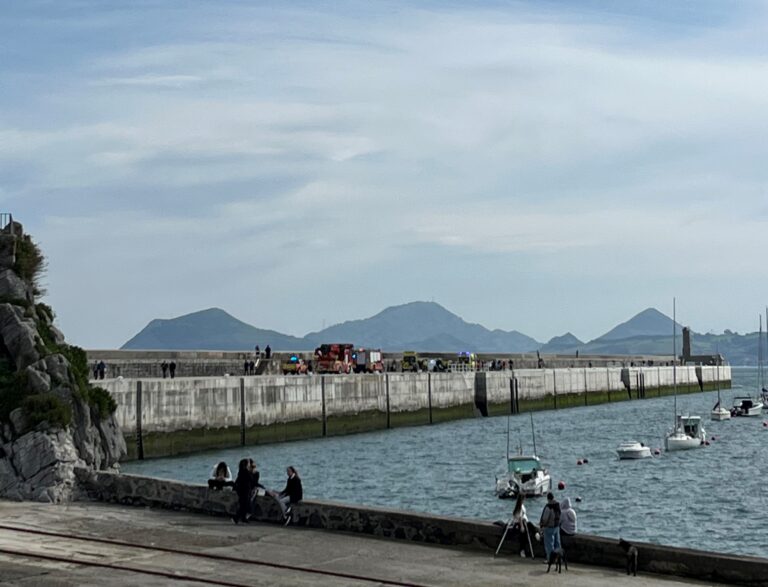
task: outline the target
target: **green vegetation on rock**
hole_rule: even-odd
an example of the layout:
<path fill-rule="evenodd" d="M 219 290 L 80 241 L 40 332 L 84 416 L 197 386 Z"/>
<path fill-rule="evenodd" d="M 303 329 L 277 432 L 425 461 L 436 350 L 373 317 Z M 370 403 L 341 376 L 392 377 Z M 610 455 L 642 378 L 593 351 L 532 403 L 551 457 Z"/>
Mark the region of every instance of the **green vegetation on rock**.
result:
<path fill-rule="evenodd" d="M 38 246 L 34 243 L 29 235 L 25 235 L 18 239 L 16 245 L 16 261 L 14 270 L 18 276 L 31 285 L 35 296 L 44 295 L 45 292 L 41 286 L 40 282 L 46 269 L 46 262 L 44 257 Z"/>
<path fill-rule="evenodd" d="M 50 393 L 43 394 L 35 394 L 26 396 L 21 402 L 21 406 L 27 421 L 27 426 L 32 428 L 44 422 L 48 423 L 49 427 L 60 427 L 64 428 L 70 424 L 72 419 L 72 408 L 56 396 Z"/>

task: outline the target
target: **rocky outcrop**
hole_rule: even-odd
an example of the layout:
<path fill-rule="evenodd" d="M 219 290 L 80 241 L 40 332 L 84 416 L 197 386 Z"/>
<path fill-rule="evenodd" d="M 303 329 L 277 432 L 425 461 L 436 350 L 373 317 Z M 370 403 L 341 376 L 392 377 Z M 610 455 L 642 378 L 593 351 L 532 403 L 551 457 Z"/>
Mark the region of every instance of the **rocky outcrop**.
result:
<path fill-rule="evenodd" d="M 112 470 L 126 451 L 124 440 L 110 407 L 114 405 L 107 392 L 89 386 L 84 352 L 66 344 L 63 335 L 53 324 L 53 313 L 46 305 L 35 304 L 36 276 L 43 257 L 18 223 L 14 223 L 13 235 L 6 228 L 0 236 L 0 496 L 13 499 L 58 502 L 70 500 L 77 492 L 75 470 Z"/>

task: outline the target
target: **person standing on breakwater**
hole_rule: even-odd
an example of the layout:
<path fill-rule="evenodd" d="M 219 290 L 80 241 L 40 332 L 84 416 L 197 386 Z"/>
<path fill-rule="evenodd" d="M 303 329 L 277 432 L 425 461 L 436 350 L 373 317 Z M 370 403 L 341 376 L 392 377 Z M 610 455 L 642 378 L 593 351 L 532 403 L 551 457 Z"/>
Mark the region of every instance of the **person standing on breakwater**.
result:
<path fill-rule="evenodd" d="M 271 357 L 271 348 L 269 344 L 265 347 L 265 357 L 268 361 Z"/>
<path fill-rule="evenodd" d="M 173 361 L 170 362 L 169 367 L 170 378 L 173 379 L 175 378 L 176 367 L 176 363 Z"/>
<path fill-rule="evenodd" d="M 255 346 L 255 354 L 257 358 L 260 357 L 260 348 L 258 344 L 256 345 Z"/>
<path fill-rule="evenodd" d="M 162 377 L 165 378 L 167 377 L 168 365 L 168 364 L 164 359 L 161 364 Z"/>
<path fill-rule="evenodd" d="M 303 500 L 303 489 L 301 480 L 293 466 L 288 466 L 286 470 L 288 477 L 285 488 L 279 494 L 273 491 L 269 494 L 275 498 L 280 507 L 285 520 L 285 525 L 290 524 L 292 519 L 292 506 Z"/>
<path fill-rule="evenodd" d="M 239 461 L 237 478 L 234 483 L 234 490 L 238 497 L 238 508 L 236 514 L 232 517 L 232 521 L 237 525 L 241 520 L 244 524 L 249 522 L 248 517 L 250 513 L 251 505 L 251 495 L 254 488 L 253 483 L 253 476 L 249 466 L 249 459 L 244 458 Z"/>
<path fill-rule="evenodd" d="M 575 511 L 572 507 L 570 498 L 566 497 L 560 504 L 561 511 L 560 524 L 560 540 L 563 547 L 567 551 L 571 543 L 571 539 L 577 532 L 577 516 Z"/>
<path fill-rule="evenodd" d="M 555 500 L 554 496 L 551 492 L 547 494 L 547 503 L 542 512 L 539 524 L 543 532 L 544 545 L 546 554 L 546 561 L 550 560 L 551 553 L 556 551 L 561 548 L 559 531 L 561 512 L 559 503 Z"/>

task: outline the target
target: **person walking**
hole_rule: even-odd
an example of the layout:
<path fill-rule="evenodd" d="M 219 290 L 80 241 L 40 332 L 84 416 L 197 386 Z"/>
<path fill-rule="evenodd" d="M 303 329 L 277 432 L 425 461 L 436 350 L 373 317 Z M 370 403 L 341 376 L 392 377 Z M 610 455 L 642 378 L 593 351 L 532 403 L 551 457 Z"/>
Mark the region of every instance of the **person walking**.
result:
<path fill-rule="evenodd" d="M 546 562 L 550 560 L 551 554 L 561 548 L 559 531 L 561 512 L 559 503 L 555 500 L 554 496 L 551 492 L 547 494 L 547 503 L 542 512 L 540 519 L 540 526 L 543 532 L 544 545 L 546 554 Z"/>
<path fill-rule="evenodd" d="M 253 489 L 253 476 L 249 466 L 249 459 L 244 458 L 239 461 L 238 470 L 238 474 L 234 484 L 234 490 L 238 497 L 238 508 L 235 515 L 231 518 L 236 525 L 240 522 L 247 523 L 251 507 L 251 496 Z"/>
<path fill-rule="evenodd" d="M 268 361 L 271 357 L 271 348 L 268 344 L 265 348 L 265 357 Z"/>
<path fill-rule="evenodd" d="M 172 360 L 169 365 L 169 368 L 170 378 L 173 379 L 175 378 L 176 367 L 176 363 Z"/>
<path fill-rule="evenodd" d="M 161 364 L 162 377 L 165 378 L 167 377 L 168 368 L 168 364 L 164 359 Z"/>
<path fill-rule="evenodd" d="M 572 507 L 570 498 L 566 497 L 560 504 L 561 513 L 560 520 L 560 539 L 562 547 L 566 549 L 566 553 L 570 546 L 572 537 L 577 533 L 577 516 L 575 511 Z"/>

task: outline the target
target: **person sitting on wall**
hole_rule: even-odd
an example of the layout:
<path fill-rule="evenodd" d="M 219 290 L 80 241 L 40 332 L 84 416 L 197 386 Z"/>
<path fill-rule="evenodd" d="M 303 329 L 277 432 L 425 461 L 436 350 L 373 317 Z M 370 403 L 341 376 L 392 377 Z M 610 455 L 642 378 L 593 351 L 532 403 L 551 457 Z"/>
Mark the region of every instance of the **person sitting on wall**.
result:
<path fill-rule="evenodd" d="M 223 489 L 225 487 L 234 487 L 234 483 L 232 479 L 232 475 L 230 469 L 224 461 L 220 462 L 212 468 L 210 477 L 208 480 L 208 485 L 210 489 L 219 490 Z"/>
<path fill-rule="evenodd" d="M 303 500 L 303 489 L 300 477 L 298 475 L 296 469 L 292 466 L 288 466 L 286 470 L 288 477 L 285 488 L 279 493 L 273 491 L 269 494 L 275 498 L 282 512 L 285 521 L 285 525 L 289 525 L 292 521 L 292 506 Z"/>

